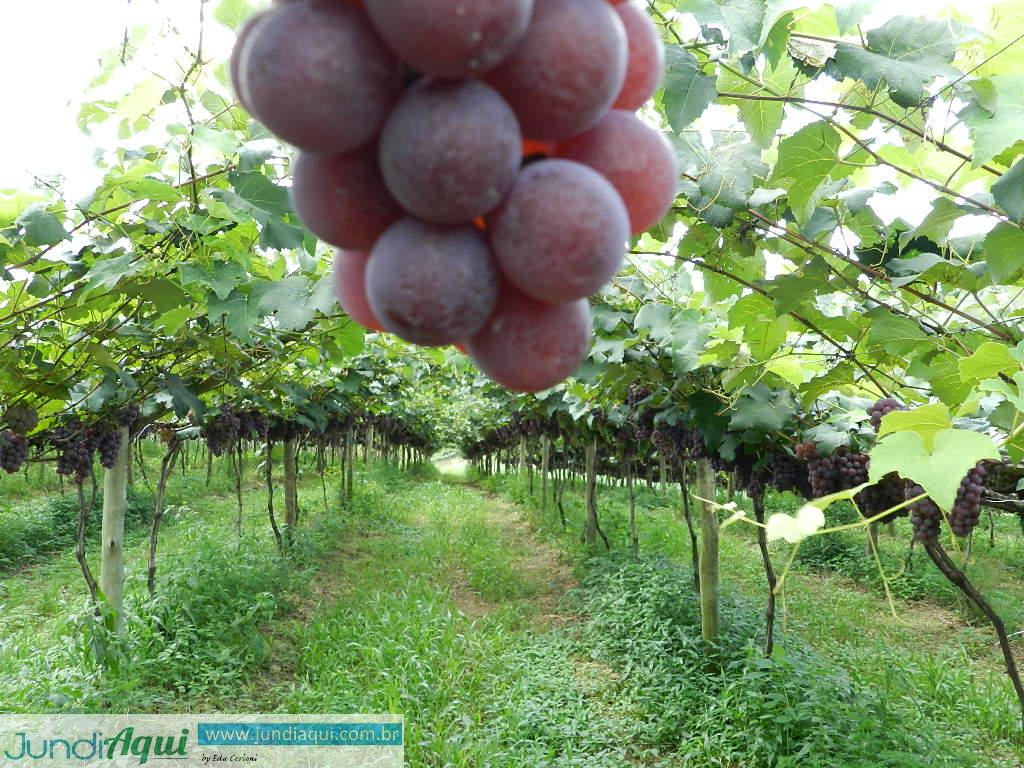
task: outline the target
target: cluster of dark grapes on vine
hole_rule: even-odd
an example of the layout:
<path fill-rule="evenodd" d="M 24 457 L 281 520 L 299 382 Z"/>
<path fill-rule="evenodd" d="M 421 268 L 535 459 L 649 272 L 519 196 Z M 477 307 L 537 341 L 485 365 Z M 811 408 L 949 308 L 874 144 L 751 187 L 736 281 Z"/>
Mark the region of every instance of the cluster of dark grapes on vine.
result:
<path fill-rule="evenodd" d="M 872 426 L 876 432 L 879 430 L 883 418 L 890 413 L 907 409 L 901 402 L 893 398 L 881 398 L 868 408 L 867 412 Z"/>
<path fill-rule="evenodd" d="M 24 435 L 8 430 L 2 430 L 0 434 L 0 468 L 10 474 L 16 474 L 29 458 L 30 446 L 28 439 Z"/>
<path fill-rule="evenodd" d="M 988 473 L 985 465 L 978 463 L 964 478 L 961 482 L 955 502 L 949 516 L 949 523 L 951 531 L 957 536 L 966 537 L 972 532 L 979 522 L 981 501 L 985 480 Z"/>
<path fill-rule="evenodd" d="M 549 388 L 578 370 L 589 350 L 592 318 L 587 298 L 609 282 L 621 267 L 628 239 L 650 228 L 669 210 L 678 190 L 677 160 L 668 140 L 634 114 L 658 89 L 666 58 L 658 30 L 641 5 L 603 0 L 370 0 L 359 3 L 293 0 L 256 15 L 242 28 L 230 63 L 238 101 L 271 132 L 300 150 L 292 165 L 294 209 L 311 232 L 337 249 L 333 270 L 339 302 L 361 325 L 425 346 L 458 345 L 485 374 L 510 389 L 530 392 Z"/>
<path fill-rule="evenodd" d="M 812 498 L 818 498 L 853 488 L 866 482 L 868 478 L 868 458 L 865 454 L 853 453 L 845 446 L 839 447 L 829 456 L 820 455 L 816 444 L 812 442 L 805 442 L 796 445 L 795 452 L 798 459 L 806 460 Z"/>
<path fill-rule="evenodd" d="M 121 447 L 121 431 L 114 425 L 100 423 L 92 426 L 87 431 L 90 449 L 98 453 L 101 466 L 107 469 L 112 469 L 116 464 Z"/>
<path fill-rule="evenodd" d="M 33 409 L 20 406 L 16 406 L 5 409 L 3 420 L 6 429 L 0 430 L 0 469 L 10 474 L 16 474 L 28 460 L 30 452 L 30 442 L 26 436 L 36 428 L 39 422 L 38 415 Z"/>
<path fill-rule="evenodd" d="M 234 448 L 240 438 L 242 422 L 234 407 L 229 404 L 225 404 L 220 407 L 220 413 L 208 419 L 203 428 L 203 434 L 210 452 L 215 456 L 222 456 L 228 451 Z"/>
<path fill-rule="evenodd" d="M 94 445 L 84 426 L 80 420 L 73 419 L 53 429 L 49 437 L 49 441 L 59 452 L 57 463 L 57 474 L 66 477 L 71 477 L 80 485 L 91 475 L 94 457 Z"/>

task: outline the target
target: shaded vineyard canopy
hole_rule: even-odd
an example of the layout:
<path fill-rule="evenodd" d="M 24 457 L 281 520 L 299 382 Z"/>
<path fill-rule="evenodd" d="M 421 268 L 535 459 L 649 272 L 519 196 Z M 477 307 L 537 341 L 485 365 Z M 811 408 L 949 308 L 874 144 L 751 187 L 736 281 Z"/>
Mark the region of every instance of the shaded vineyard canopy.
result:
<path fill-rule="evenodd" d="M 673 212 L 656 230 L 634 241 L 629 266 L 594 303 L 599 339 L 578 378 L 541 400 L 576 415 L 623 402 L 627 385 L 640 380 L 661 388 L 663 402 L 708 411 L 726 451 L 747 437 L 812 426 L 823 442 L 853 426 L 849 399 L 892 395 L 912 405 L 937 400 L 949 410 L 944 422 L 984 431 L 1016 461 L 1024 455 L 1021 328 L 1024 285 L 1024 108 L 1019 101 L 1024 25 L 1005 3 L 987 29 L 975 29 L 956 18 L 910 18 L 869 3 L 680 0 L 649 3 L 668 45 L 669 74 L 646 117 L 672 135 L 684 168 L 683 191 Z M 178 56 L 155 72 L 138 64 L 154 37 L 172 29 L 129 29 L 122 49 L 105 56 L 93 86 L 105 96 L 83 104 L 78 118 L 81 129 L 118 137 L 95 155 L 106 176 L 86 199 L 68 200 L 58 179 L 4 194 L 0 208 L 0 392 L 5 403 L 36 406 L 47 428 L 62 412 L 99 410 L 126 400 L 145 401 L 146 414 L 202 412 L 204 400 L 243 395 L 300 410 L 314 391 L 369 386 L 349 375 L 368 359 L 388 358 L 392 367 L 432 371 L 431 380 L 471 376 L 456 350 L 415 351 L 391 338 L 366 334 L 336 308 L 325 249 L 299 226 L 288 200 L 288 154 L 234 103 L 223 61 L 209 59 L 201 39 L 177 39 Z M 226 0 L 211 7 L 196 2 L 205 24 L 235 27 L 254 9 L 245 0 Z M 120 98 L 106 98 L 114 78 L 126 85 Z M 922 461 L 947 460 L 924 449 Z"/>

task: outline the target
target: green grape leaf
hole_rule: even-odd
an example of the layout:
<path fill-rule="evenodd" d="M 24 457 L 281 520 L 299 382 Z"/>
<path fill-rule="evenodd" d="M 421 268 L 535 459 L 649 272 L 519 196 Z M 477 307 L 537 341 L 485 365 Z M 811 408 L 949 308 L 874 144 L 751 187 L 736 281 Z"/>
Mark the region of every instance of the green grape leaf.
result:
<path fill-rule="evenodd" d="M 1002 374 L 1009 374 L 1020 370 L 1021 364 L 1015 359 L 1006 345 L 995 342 L 985 342 L 970 357 L 962 358 L 959 363 L 961 377 L 966 381 L 980 381 L 985 379 L 994 378 Z"/>
<path fill-rule="evenodd" d="M 991 192 L 996 203 L 1016 221 L 1024 221 L 1024 160 L 1020 160 L 996 182 L 992 185 Z M 1024 127 L 1022 127 L 1018 139 L 1024 135 Z"/>
<path fill-rule="evenodd" d="M 677 134 L 682 131 L 701 115 L 714 100 L 717 94 L 715 78 L 702 73 L 697 59 L 691 52 L 680 46 L 668 46 L 666 50 L 666 70 L 664 80 L 664 107 L 669 123 Z"/>
<path fill-rule="evenodd" d="M 825 122 L 814 122 L 782 141 L 779 146 L 779 158 L 771 178 L 772 182 L 789 181 L 789 201 L 798 222 L 804 224 L 808 222 L 820 198 L 821 190 L 833 170 L 839 166 L 838 150 L 841 140 L 837 131 Z"/>
<path fill-rule="evenodd" d="M 935 436 L 944 431 L 952 428 L 952 419 L 948 407 L 940 403 L 925 405 L 908 411 L 894 411 L 883 417 L 878 433 L 879 439 L 895 432 L 913 432 L 921 437 L 925 446 L 929 451 L 933 448 Z"/>
<path fill-rule="evenodd" d="M 908 108 L 916 106 L 927 98 L 927 87 L 937 76 L 956 76 L 960 73 L 951 65 L 956 53 L 956 39 L 952 33 L 949 22 L 902 16 L 896 16 L 879 28 L 868 31 L 866 35 L 866 46 L 844 42 L 837 45 L 835 57 L 826 70 L 839 79 L 846 77 L 859 80 L 872 89 L 886 89 L 895 103 Z"/>
<path fill-rule="evenodd" d="M 981 433 L 960 429 L 945 429 L 934 434 L 931 447 L 927 446 L 923 437 L 915 431 L 896 432 L 882 439 L 870 453 L 869 479 L 876 483 L 893 471 L 921 485 L 924 490 L 941 509 L 947 512 L 952 509 L 962 479 L 981 460 L 1000 460 L 1000 452 L 990 437 Z"/>

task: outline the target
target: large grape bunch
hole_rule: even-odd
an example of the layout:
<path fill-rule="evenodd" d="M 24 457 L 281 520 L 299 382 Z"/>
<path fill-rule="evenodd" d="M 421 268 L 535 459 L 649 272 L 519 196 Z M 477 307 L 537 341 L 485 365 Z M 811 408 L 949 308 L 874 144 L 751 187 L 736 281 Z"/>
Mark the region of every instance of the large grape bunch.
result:
<path fill-rule="evenodd" d="M 902 403 L 892 398 L 884 398 L 877 401 L 866 410 L 870 418 L 870 422 L 875 431 L 878 432 L 883 418 L 890 413 L 896 411 L 905 410 L 906 408 Z"/>
<path fill-rule="evenodd" d="M 210 451 L 214 456 L 221 456 L 230 449 L 234 447 L 241 436 L 242 421 L 233 406 L 226 404 L 221 406 L 219 414 L 208 421 L 204 428 L 203 433 Z"/>
<path fill-rule="evenodd" d="M 6 427 L 14 433 L 24 436 L 35 430 L 39 423 L 39 419 L 35 410 L 31 408 L 20 406 L 13 406 L 6 409 L 3 420 Z"/>
<path fill-rule="evenodd" d="M 292 165 L 294 210 L 313 234 L 336 248 L 334 274 L 337 299 L 355 323 L 425 346 L 457 345 L 486 374 L 509 389 L 530 392 L 548 389 L 577 371 L 589 352 L 592 330 L 588 296 L 599 292 L 621 268 L 628 238 L 653 226 L 669 209 L 678 191 L 677 161 L 668 140 L 633 114 L 658 90 L 666 57 L 657 29 L 641 4 L 606 0 L 290 0 L 254 16 L 242 29 L 230 62 L 238 100 L 273 133 L 299 150 Z"/>
<path fill-rule="evenodd" d="M 815 443 L 807 442 L 796 445 L 797 458 L 807 461 L 812 497 L 818 498 L 853 488 L 866 482 L 868 477 L 868 457 L 863 454 L 853 454 L 845 447 L 840 447 L 831 456 L 820 456 Z"/>
<path fill-rule="evenodd" d="M 92 426 L 88 431 L 88 436 L 91 449 L 98 453 L 101 466 L 107 469 L 112 469 L 116 464 L 121 446 L 121 435 L 116 426 L 104 423 L 99 423 Z"/>
<path fill-rule="evenodd" d="M 923 497 L 910 505 L 910 516 L 915 540 L 924 543 L 937 540 L 941 527 L 943 515 L 939 507 L 928 497 Z M 924 494 L 924 489 L 919 485 L 912 483 L 907 483 L 905 493 L 905 499 L 909 501 Z"/>
<path fill-rule="evenodd" d="M 16 474 L 29 458 L 29 442 L 25 436 L 8 430 L 2 430 L 0 434 L 0 468 L 10 474 Z"/>
<path fill-rule="evenodd" d="M 81 423 L 76 420 L 67 423 L 55 429 L 51 436 L 51 443 L 59 452 L 56 470 L 59 475 L 73 478 L 77 484 L 82 484 L 92 471 L 94 452 L 92 440 Z"/>
<path fill-rule="evenodd" d="M 949 516 L 950 529 L 956 536 L 965 537 L 971 533 L 979 521 L 981 498 L 985 480 L 987 476 L 987 470 L 984 464 L 978 464 L 967 474 L 961 482 L 955 502 Z"/>

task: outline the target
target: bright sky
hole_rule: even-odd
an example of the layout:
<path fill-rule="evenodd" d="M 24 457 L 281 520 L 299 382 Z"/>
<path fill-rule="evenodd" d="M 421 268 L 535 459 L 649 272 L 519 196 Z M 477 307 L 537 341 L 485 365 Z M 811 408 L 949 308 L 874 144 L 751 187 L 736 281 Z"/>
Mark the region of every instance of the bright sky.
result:
<path fill-rule="evenodd" d="M 91 159 L 95 140 L 79 130 L 76 119 L 85 88 L 98 72 L 101 52 L 118 48 L 127 28 L 143 25 L 163 26 L 168 19 L 189 38 L 198 27 L 199 0 L 34 0 L 5 3 L 0 18 L 0 69 L 8 73 L 7 108 L 0 134 L 4 151 L 0 157 L 0 189 L 28 186 L 32 173 L 42 176 L 60 174 L 69 179 L 72 194 L 86 193 L 98 178 Z M 211 20 L 207 25 L 206 51 L 219 59 L 227 55 L 232 41 L 229 33 Z M 207 2 L 209 15 L 215 2 Z"/>
<path fill-rule="evenodd" d="M 84 194 L 98 178 L 92 163 L 94 140 L 79 131 L 75 121 L 85 85 L 97 74 L 100 53 L 118 46 L 127 27 L 142 24 L 161 25 L 167 18 L 186 35 L 197 27 L 199 0 L 34 0 L 5 3 L 0 26 L 0 65 L 8 73 L 7 108 L 2 130 L 4 152 L 0 156 L 0 189 L 27 186 L 33 173 L 41 175 L 61 174 L 68 179 L 71 195 Z M 937 2 L 933 0 L 900 0 L 900 13 L 936 16 L 939 8 L 959 5 L 958 12 L 969 16 L 982 29 L 988 26 L 988 14 L 995 0 L 972 0 L 971 4 Z M 213 21 L 208 22 L 207 52 L 216 57 L 227 56 L 232 38 Z M 216 0 L 209 0 L 207 7 L 210 15 Z M 790 5 L 815 5 L 815 0 Z"/>

